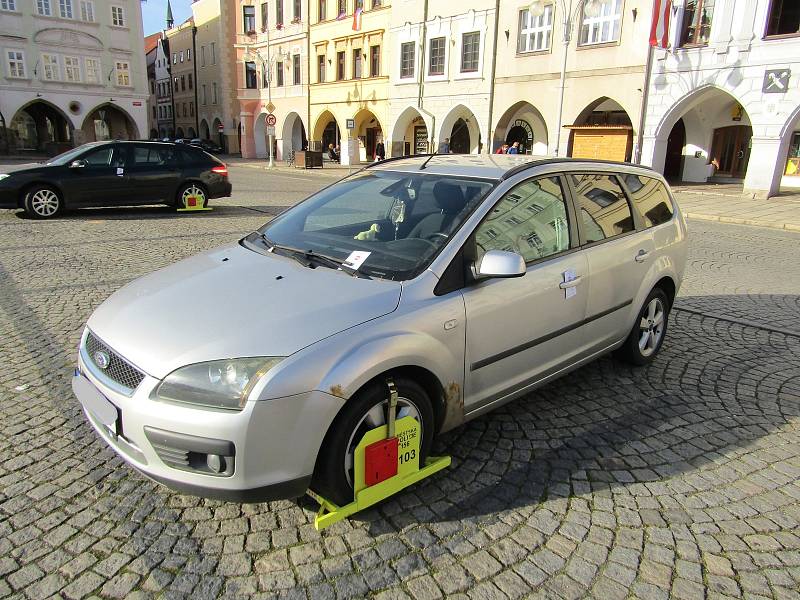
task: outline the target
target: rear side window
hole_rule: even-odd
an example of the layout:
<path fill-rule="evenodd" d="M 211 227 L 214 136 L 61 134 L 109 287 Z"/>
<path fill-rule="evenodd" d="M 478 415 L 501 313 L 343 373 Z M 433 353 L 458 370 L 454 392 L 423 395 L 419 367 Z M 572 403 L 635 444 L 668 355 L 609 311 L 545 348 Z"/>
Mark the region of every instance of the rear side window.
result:
<path fill-rule="evenodd" d="M 184 147 L 178 147 L 177 151 L 182 160 L 183 165 L 193 165 L 202 164 L 209 162 L 205 154 L 196 150 Z"/>
<path fill-rule="evenodd" d="M 614 237 L 634 230 L 634 225 L 631 210 L 624 192 L 615 176 L 606 174 L 587 173 L 570 175 L 575 192 L 585 237 L 587 243 L 595 242 Z"/>
<path fill-rule="evenodd" d="M 154 146 L 136 146 L 134 150 L 134 165 L 139 166 L 160 166 L 170 164 L 175 161 L 172 149 L 164 146 Z"/>
<path fill-rule="evenodd" d="M 642 217 L 646 227 L 652 227 L 670 221 L 673 215 L 672 204 L 668 193 L 662 182 L 653 178 L 628 173 L 624 178 L 625 183 L 631 193 L 631 199 L 635 208 Z"/>

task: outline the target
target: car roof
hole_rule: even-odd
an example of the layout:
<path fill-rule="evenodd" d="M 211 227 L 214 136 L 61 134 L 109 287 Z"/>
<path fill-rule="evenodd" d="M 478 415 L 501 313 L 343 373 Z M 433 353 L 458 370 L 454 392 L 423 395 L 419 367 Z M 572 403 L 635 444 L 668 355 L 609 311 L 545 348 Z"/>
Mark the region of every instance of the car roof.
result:
<path fill-rule="evenodd" d="M 518 172 L 539 166 L 548 166 L 562 164 L 564 169 L 593 168 L 602 167 L 631 172 L 648 172 L 655 174 L 651 169 L 630 163 L 588 159 L 538 157 L 529 155 L 460 154 L 425 154 L 387 159 L 370 165 L 367 169 L 406 172 L 418 172 L 448 176 L 476 177 L 497 180 L 506 179 Z"/>

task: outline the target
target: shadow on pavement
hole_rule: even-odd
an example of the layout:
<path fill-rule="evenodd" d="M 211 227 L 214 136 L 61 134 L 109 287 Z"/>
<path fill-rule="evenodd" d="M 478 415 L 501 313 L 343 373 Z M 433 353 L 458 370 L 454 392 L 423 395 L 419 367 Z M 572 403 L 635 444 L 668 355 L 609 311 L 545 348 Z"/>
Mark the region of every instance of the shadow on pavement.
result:
<path fill-rule="evenodd" d="M 63 212 L 58 217 L 41 222 L 46 223 L 76 220 L 101 220 L 108 221 L 131 220 L 158 220 L 200 218 L 211 219 L 254 216 L 260 213 L 267 217 L 275 217 L 289 207 L 287 206 L 259 205 L 246 206 L 236 205 L 219 205 L 212 202 L 209 206 L 214 210 L 209 211 L 187 212 L 178 212 L 172 207 L 160 205 L 71 209 Z M 18 219 L 33 221 L 24 211 L 19 210 L 14 214 Z"/>

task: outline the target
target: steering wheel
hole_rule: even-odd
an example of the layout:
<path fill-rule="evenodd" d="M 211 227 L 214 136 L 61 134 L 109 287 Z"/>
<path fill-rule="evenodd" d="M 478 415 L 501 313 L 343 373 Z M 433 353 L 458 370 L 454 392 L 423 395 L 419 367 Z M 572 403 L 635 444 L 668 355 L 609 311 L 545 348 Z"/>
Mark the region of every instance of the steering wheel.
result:
<path fill-rule="evenodd" d="M 449 239 L 449 235 L 439 232 L 435 232 L 430 234 L 424 238 L 427 241 L 431 241 L 437 237 L 441 237 L 445 240 Z"/>

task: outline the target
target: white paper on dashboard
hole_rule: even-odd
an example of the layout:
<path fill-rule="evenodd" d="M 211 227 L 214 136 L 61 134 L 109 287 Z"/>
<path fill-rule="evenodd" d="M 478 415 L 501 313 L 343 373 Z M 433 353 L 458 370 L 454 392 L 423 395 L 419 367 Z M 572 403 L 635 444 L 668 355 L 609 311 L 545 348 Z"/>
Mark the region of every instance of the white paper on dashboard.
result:
<path fill-rule="evenodd" d="M 343 263 L 343 266 L 354 271 L 359 269 L 371 253 L 372 252 L 366 251 L 352 251 Z"/>

